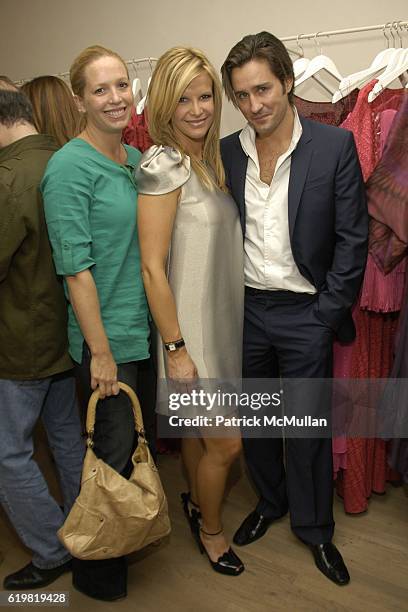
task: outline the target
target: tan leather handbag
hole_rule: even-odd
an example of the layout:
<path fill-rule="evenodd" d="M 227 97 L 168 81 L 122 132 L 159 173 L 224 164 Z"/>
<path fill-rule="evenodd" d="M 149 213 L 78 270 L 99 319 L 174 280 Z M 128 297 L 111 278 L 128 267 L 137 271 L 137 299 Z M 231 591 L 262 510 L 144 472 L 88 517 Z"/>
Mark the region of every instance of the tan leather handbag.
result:
<path fill-rule="evenodd" d="M 99 397 L 99 390 L 95 391 L 89 400 L 86 427 L 88 436 L 87 446 L 82 475 L 81 490 L 64 524 L 58 532 L 59 539 L 73 556 L 80 559 L 103 559 L 121 556 L 140 549 L 167 535 L 170 530 L 167 502 L 157 470 L 149 450 L 144 431 L 142 414 L 137 396 L 129 386 L 119 382 L 120 389 L 127 393 L 132 403 L 135 421 L 135 428 L 138 434 L 138 445 L 132 457 L 133 469 L 130 479 L 126 479 L 96 456 L 92 449 L 96 407 Z"/>

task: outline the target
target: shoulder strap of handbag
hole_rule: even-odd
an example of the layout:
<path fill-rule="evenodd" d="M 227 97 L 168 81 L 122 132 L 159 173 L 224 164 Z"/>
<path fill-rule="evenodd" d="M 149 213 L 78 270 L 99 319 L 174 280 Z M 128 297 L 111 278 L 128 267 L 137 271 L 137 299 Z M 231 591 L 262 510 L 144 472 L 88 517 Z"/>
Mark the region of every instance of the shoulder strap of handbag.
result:
<path fill-rule="evenodd" d="M 145 438 L 145 434 L 142 414 L 139 401 L 136 394 L 130 386 L 122 382 L 118 382 L 121 391 L 125 392 L 128 396 L 130 398 L 133 410 L 135 425 L 135 429 L 140 437 Z M 87 445 L 91 447 L 93 446 L 93 438 L 95 422 L 96 409 L 97 403 L 100 398 L 99 387 L 92 394 L 89 400 L 88 404 L 86 424 L 87 436 Z"/>

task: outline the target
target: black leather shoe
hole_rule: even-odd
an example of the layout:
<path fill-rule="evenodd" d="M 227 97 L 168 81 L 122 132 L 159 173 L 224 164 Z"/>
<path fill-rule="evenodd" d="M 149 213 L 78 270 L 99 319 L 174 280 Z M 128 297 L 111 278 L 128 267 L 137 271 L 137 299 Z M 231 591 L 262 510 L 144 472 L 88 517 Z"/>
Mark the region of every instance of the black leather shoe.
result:
<path fill-rule="evenodd" d="M 214 571 L 226 575 L 235 576 L 239 575 L 244 571 L 245 567 L 242 562 L 231 547 L 220 556 L 217 561 L 212 561 L 200 537 L 200 532 L 201 532 L 208 536 L 216 536 L 222 533 L 222 529 L 215 533 L 209 533 L 204 531 L 200 528 L 198 533 L 194 536 L 201 553 L 206 555 Z"/>
<path fill-rule="evenodd" d="M 255 511 L 252 511 L 245 519 L 234 535 L 233 541 L 236 545 L 243 546 L 251 543 L 262 537 L 264 535 L 274 519 L 267 518 Z"/>
<path fill-rule="evenodd" d="M 323 574 L 338 585 L 345 585 L 349 583 L 350 577 L 342 557 L 336 546 L 331 542 L 316 545 L 308 544 L 313 554 L 316 566 Z"/>
<path fill-rule="evenodd" d="M 38 568 L 30 563 L 18 571 L 5 577 L 3 584 L 4 589 L 11 590 L 25 590 L 39 588 L 49 585 L 64 573 L 71 570 L 71 561 L 69 561 L 55 568 L 45 569 Z"/>
<path fill-rule="evenodd" d="M 191 500 L 191 496 L 190 492 L 181 494 L 181 499 L 183 510 L 189 524 L 191 531 L 194 537 L 199 531 L 201 517 L 201 513 L 199 511 L 199 507 L 196 503 Z"/>

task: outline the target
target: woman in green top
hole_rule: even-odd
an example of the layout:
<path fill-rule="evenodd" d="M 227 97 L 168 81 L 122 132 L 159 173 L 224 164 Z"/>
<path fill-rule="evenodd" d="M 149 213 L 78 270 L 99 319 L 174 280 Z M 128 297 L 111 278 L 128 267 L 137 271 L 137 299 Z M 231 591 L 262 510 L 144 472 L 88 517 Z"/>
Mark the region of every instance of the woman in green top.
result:
<path fill-rule="evenodd" d="M 128 383 L 143 396 L 147 389 L 138 386 L 142 369 L 144 385 L 148 382 L 153 395 L 155 383 L 149 363 L 149 324 L 148 309 L 140 271 L 140 258 L 136 224 L 137 187 L 132 173 L 140 158 L 139 151 L 121 143 L 122 130 L 129 121 L 133 99 L 127 68 L 120 56 L 104 47 L 95 46 L 85 49 L 76 59 L 70 69 L 71 84 L 80 111 L 85 114 L 86 126 L 82 132 L 58 151 L 49 162 L 41 187 L 44 198 L 46 217 L 57 273 L 64 276 L 69 306 L 69 331 L 70 352 L 87 400 L 93 389 L 99 387 L 102 400 L 98 405 L 94 439 L 94 452 L 122 475 L 128 476 L 132 469 L 131 458 L 135 444 L 132 408 L 128 398 L 119 393 L 118 380 Z M 101 561 L 74 562 L 73 584 L 79 590 L 93 597 L 108 600 L 117 599 L 126 595 L 126 562 L 124 558 Z M 153 396 L 149 406 L 155 406 Z"/>

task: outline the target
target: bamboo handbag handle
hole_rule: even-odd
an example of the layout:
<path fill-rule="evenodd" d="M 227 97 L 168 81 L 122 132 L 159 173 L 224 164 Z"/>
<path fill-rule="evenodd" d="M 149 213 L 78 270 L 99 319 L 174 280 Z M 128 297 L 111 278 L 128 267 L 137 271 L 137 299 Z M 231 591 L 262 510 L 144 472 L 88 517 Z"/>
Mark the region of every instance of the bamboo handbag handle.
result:
<path fill-rule="evenodd" d="M 135 429 L 140 437 L 145 438 L 145 434 L 142 414 L 139 401 L 136 394 L 130 386 L 122 382 L 118 382 L 121 391 L 125 392 L 131 400 L 135 424 Z M 97 402 L 99 401 L 100 397 L 99 387 L 92 394 L 88 403 L 86 423 L 86 428 L 88 437 L 87 441 L 87 445 L 91 447 L 93 446 L 93 440 L 95 420 Z"/>

